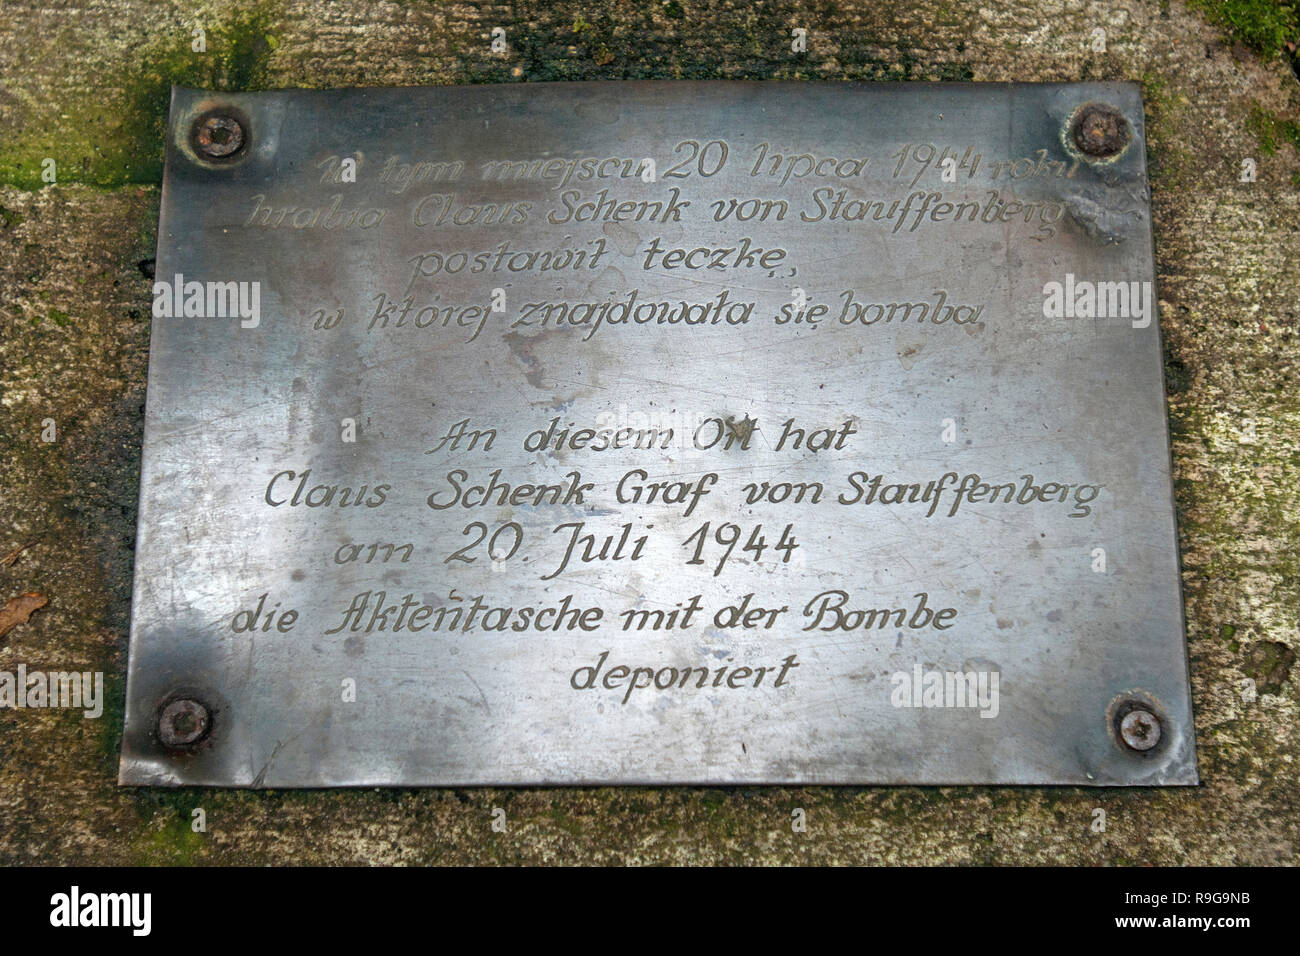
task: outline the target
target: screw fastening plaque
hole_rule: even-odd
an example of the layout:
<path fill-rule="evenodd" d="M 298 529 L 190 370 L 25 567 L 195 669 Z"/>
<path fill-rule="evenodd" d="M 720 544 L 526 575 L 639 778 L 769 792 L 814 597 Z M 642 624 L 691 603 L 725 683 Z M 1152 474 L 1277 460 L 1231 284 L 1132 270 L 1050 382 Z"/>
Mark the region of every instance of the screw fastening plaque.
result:
<path fill-rule="evenodd" d="M 156 272 L 121 783 L 242 786 L 772 783 L 1153 785 L 1197 782 L 1154 277 L 1142 101 L 1133 84 L 1011 85 L 624 82 L 242 94 L 173 91 Z"/>

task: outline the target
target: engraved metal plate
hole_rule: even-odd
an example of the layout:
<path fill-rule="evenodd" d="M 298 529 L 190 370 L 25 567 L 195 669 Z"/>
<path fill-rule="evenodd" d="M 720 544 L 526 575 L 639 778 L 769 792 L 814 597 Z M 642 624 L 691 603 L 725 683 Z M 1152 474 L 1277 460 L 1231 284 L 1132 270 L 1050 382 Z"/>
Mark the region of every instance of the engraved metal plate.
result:
<path fill-rule="evenodd" d="M 174 91 L 158 250 L 121 783 L 262 786 L 628 783 L 1191 784 L 1197 782 L 1155 295 L 1142 103 L 1134 85 L 901 85 L 634 82 L 232 95 Z"/>

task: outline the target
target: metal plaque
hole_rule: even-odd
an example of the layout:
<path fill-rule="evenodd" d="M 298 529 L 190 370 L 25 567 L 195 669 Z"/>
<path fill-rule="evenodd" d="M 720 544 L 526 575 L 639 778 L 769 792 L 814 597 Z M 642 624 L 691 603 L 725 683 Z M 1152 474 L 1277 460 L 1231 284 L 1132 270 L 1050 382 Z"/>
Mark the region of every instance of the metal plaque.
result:
<path fill-rule="evenodd" d="M 1156 301 L 1142 103 L 1135 84 L 1014 85 L 615 82 L 244 94 L 174 90 L 161 206 L 121 783 L 242 786 L 776 783 L 1153 785 L 1197 783 Z"/>

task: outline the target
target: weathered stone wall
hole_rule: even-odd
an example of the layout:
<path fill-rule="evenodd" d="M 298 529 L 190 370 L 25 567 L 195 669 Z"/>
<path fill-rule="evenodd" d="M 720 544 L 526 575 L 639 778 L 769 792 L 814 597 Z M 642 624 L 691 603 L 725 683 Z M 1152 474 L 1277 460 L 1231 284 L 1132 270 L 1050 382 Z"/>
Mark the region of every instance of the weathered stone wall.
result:
<path fill-rule="evenodd" d="M 50 603 L 0 640 L 0 669 L 106 670 L 111 707 L 98 722 L 65 712 L 0 710 L 0 861 L 7 863 L 529 862 L 1294 863 L 1300 838 L 1297 792 L 1297 678 L 1292 666 L 1300 636 L 1300 126 L 1300 84 L 1281 57 L 1265 61 L 1173 2 L 1052 0 L 798 2 L 386 3 L 193 4 L 126 0 L 3 0 L 0 20 L 0 558 L 29 545 L 0 568 L 0 601 L 33 590 Z M 171 83 L 234 89 L 631 78 L 742 78 L 914 80 L 1141 80 L 1147 103 L 1158 268 L 1202 787 L 1196 789 L 1091 791 L 1062 788 L 730 788 L 272 792 L 127 790 L 116 785 L 151 289 L 145 273 L 155 242 L 167 91 Z M 488 32 L 506 27 L 512 52 L 490 55 Z M 797 25 L 809 30 L 809 53 L 790 53 L 789 33 Z M 508 833 L 490 832 L 491 808 L 506 808 Z M 210 832 L 191 832 L 190 810 L 204 807 Z M 808 833 L 791 833 L 790 811 L 807 810 Z M 1242 159 L 1257 160 L 1258 181 L 1239 182 Z M 208 52 L 190 51 L 193 26 L 206 29 Z M 57 185 L 42 183 L 41 160 L 57 161 Z M 1105 834 L 1089 829 L 1098 806 L 1109 815 Z M 1106 30 L 1106 52 L 1091 52 L 1092 30 Z M 43 420 L 55 420 L 58 440 L 40 441 Z"/>

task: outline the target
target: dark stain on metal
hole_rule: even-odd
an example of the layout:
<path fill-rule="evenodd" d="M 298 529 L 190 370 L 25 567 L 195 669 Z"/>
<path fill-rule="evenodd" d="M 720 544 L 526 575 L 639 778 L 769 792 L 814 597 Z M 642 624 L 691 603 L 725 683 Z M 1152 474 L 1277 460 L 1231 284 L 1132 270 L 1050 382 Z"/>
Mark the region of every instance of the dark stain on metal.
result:
<path fill-rule="evenodd" d="M 200 701 L 187 697 L 178 697 L 170 700 L 163 705 L 158 718 L 157 731 L 158 738 L 165 747 L 174 750 L 188 750 L 200 744 L 210 733 L 212 725 L 212 714 L 210 709 Z"/>
<path fill-rule="evenodd" d="M 245 148 L 248 140 L 245 123 L 230 111 L 214 111 L 201 116 L 195 124 L 193 135 L 193 146 L 198 155 L 208 160 L 230 160 L 239 156 Z"/>
<path fill-rule="evenodd" d="M 1098 103 L 1087 103 L 1078 109 L 1074 116 L 1070 132 L 1071 139 L 1081 152 L 1089 156 L 1103 159 L 1116 156 L 1124 150 L 1132 136 L 1131 126 L 1121 112 L 1113 107 Z"/>
<path fill-rule="evenodd" d="M 747 413 L 744 418 L 738 421 L 735 417 L 728 417 L 726 421 L 726 427 L 728 434 L 740 442 L 743 447 L 747 447 L 757 424 L 757 419 L 751 418 Z"/>

